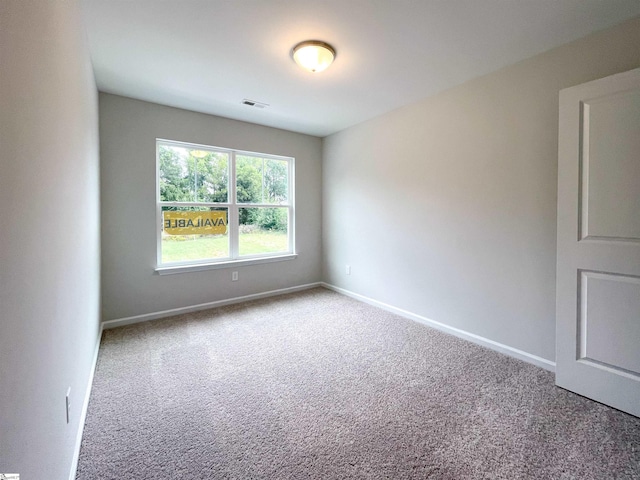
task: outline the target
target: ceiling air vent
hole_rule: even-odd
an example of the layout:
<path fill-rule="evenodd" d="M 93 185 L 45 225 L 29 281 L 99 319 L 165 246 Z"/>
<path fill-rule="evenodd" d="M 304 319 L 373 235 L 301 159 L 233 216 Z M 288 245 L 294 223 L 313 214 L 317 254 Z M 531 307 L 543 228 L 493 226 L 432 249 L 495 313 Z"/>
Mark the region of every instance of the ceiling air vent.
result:
<path fill-rule="evenodd" d="M 248 99 L 245 98 L 241 103 L 248 106 L 262 109 L 269 106 L 269 104 Z"/>

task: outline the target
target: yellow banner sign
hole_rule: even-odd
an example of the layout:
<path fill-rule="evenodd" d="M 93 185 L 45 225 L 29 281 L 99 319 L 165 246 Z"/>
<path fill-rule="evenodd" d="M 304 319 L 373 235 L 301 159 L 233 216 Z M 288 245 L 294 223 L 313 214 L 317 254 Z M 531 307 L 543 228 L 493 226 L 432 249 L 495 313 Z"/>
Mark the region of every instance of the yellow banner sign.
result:
<path fill-rule="evenodd" d="M 183 235 L 224 234 L 227 232 L 227 211 L 163 211 L 163 218 L 164 232 L 170 235 Z"/>

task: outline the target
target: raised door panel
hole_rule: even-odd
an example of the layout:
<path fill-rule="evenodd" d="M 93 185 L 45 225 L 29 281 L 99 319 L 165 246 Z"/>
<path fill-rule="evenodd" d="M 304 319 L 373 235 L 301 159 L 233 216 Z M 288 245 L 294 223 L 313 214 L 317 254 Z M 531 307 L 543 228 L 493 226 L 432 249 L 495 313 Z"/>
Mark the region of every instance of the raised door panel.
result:
<path fill-rule="evenodd" d="M 583 102 L 582 125 L 582 150 L 581 159 L 582 193 L 581 209 L 582 211 L 582 239 L 612 239 L 640 241 L 640 153 L 640 136 L 638 128 L 640 124 L 640 91 L 632 91 L 619 94 L 614 94 Z"/>
<path fill-rule="evenodd" d="M 630 375 L 640 378 L 640 346 L 638 342 L 640 338 L 640 278 L 622 275 L 583 271 L 580 278 L 581 290 L 581 300 L 579 320 L 579 360 L 607 367 L 621 375 Z"/>

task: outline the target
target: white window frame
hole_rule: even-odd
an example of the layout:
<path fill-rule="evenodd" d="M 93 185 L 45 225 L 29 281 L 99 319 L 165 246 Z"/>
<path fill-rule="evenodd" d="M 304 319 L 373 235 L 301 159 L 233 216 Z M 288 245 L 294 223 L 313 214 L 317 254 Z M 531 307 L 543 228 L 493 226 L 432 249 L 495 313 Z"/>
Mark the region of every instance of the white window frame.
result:
<path fill-rule="evenodd" d="M 232 149 L 221 147 L 156 138 L 156 239 L 156 264 L 155 271 L 160 275 L 247 265 L 290 260 L 297 258 L 295 247 L 295 158 L 291 157 Z M 228 154 L 228 177 L 229 181 L 227 202 L 168 202 L 160 200 L 160 173 L 159 144 L 186 148 L 218 152 Z M 189 207 L 203 207 L 228 208 L 227 227 L 229 246 L 229 257 L 217 259 L 203 259 L 166 263 L 162 263 L 162 230 L 163 226 L 162 211 L 162 206 Z M 238 155 L 286 161 L 288 165 L 288 204 L 238 203 L 236 196 L 236 159 Z M 239 208 L 267 208 L 288 208 L 288 242 L 289 250 L 284 252 L 239 256 Z"/>

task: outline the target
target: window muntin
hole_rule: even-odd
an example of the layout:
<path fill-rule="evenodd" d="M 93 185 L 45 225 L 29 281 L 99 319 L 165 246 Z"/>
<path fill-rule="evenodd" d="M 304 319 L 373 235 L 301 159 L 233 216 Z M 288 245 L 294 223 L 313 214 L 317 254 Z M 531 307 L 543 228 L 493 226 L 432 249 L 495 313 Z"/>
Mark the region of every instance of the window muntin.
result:
<path fill-rule="evenodd" d="M 158 267 L 167 267 L 223 263 L 236 260 L 257 259 L 293 254 L 293 175 L 294 159 L 291 158 L 157 139 L 157 152 Z"/>

